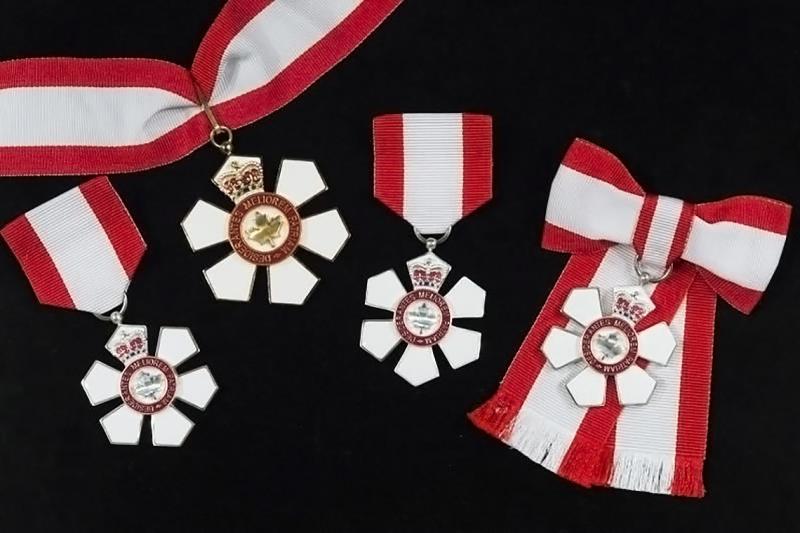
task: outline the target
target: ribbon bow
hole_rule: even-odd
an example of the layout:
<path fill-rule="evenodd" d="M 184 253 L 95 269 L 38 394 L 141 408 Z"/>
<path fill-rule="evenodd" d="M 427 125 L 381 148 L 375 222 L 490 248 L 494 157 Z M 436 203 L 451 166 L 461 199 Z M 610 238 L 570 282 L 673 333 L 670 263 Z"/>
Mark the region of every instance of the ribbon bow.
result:
<path fill-rule="evenodd" d="M 695 206 L 675 198 L 646 194 L 616 156 L 580 138 L 571 145 L 556 174 L 547 208 L 542 247 L 573 254 L 513 361 L 495 396 L 469 415 L 476 425 L 555 473 L 584 486 L 599 485 L 657 493 L 699 497 L 704 494 L 702 472 L 705 457 L 716 295 L 746 314 L 753 309 L 774 274 L 784 246 L 791 210 L 790 205 L 761 197 L 745 196 Z M 597 287 L 604 307 L 609 307 L 614 287 L 636 285 L 650 279 L 647 290 L 656 309 L 635 326 L 639 332 L 659 321 L 667 322 L 677 345 L 665 365 L 651 365 L 640 359 L 635 362 L 655 379 L 656 386 L 647 404 L 624 409 L 618 400 L 616 387 L 608 386 L 604 404 L 596 407 L 578 406 L 564 386 L 588 365 L 582 361 L 558 367 L 548 363 L 542 348 L 552 328 L 573 329 L 580 325 L 561 311 L 574 288 Z"/>
<path fill-rule="evenodd" d="M 789 204 L 757 196 L 739 196 L 716 202 L 693 205 L 672 197 L 646 194 L 622 163 L 611 153 L 582 139 L 576 139 L 569 149 L 555 176 L 546 213 L 543 248 L 575 254 L 595 251 L 617 244 L 632 245 L 644 264 L 651 269 L 662 271 L 681 259 L 693 264 L 707 284 L 721 297 L 738 310 L 748 314 L 758 302 L 777 268 L 785 242 L 791 211 Z"/>

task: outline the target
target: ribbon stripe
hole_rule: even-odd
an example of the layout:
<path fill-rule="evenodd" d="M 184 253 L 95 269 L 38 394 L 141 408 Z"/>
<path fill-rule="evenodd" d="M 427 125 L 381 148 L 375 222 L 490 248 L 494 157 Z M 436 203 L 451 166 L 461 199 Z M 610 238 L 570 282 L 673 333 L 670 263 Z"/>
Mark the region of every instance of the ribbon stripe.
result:
<path fill-rule="evenodd" d="M 492 197 L 492 130 L 491 117 L 484 115 L 447 113 L 433 114 L 416 113 L 385 115 L 374 119 L 375 157 L 374 195 L 423 234 L 442 234 L 456 222 L 482 205 Z"/>
<path fill-rule="evenodd" d="M 10 223 L 0 232 L 17 258 L 41 303 L 95 313 L 103 313 L 119 305 L 146 248 L 145 243 L 120 198 L 111 186 L 107 177 L 98 177 L 66 192 L 27 212 Z"/>
<path fill-rule="evenodd" d="M 546 214 L 543 247 L 573 254 L 494 396 L 469 416 L 475 424 L 557 474 L 585 486 L 600 485 L 658 493 L 698 497 L 704 494 L 702 471 L 705 456 L 715 309 L 717 295 L 744 312 L 752 311 L 778 266 L 788 228 L 791 209 L 787 204 L 759 197 L 742 197 L 694 206 L 674 198 L 646 194 L 618 159 L 606 151 L 583 140 L 576 140 L 568 151 L 554 179 Z M 637 360 L 658 383 L 648 404 L 624 410 L 617 400 L 615 386 L 608 386 L 605 406 L 587 408 L 576 405 L 563 384 L 582 369 L 569 365 L 556 369 L 547 363 L 541 348 L 545 337 L 553 326 L 564 326 L 567 322 L 560 310 L 572 288 L 587 286 L 599 287 L 607 310 L 612 287 L 639 283 L 632 267 L 637 256 L 652 266 L 664 269 L 674 263 L 673 273 L 651 290 L 656 310 L 636 325 L 638 331 L 665 320 L 678 344 L 667 366 L 653 365 Z M 566 327 L 580 333 L 576 323 Z"/>
<path fill-rule="evenodd" d="M 51 256 L 28 220 L 25 216 L 21 216 L 9 223 L 2 231 L 2 235 L 22 267 L 40 303 L 66 308 L 75 308 L 75 304 Z"/>
<path fill-rule="evenodd" d="M 235 129 L 261 118 L 288 103 L 358 46 L 403 0 L 229 0 L 203 39 L 190 69 L 164 61 L 148 59 L 83 59 L 55 58 L 0 61 L 0 120 L 5 126 L 0 133 L 0 175 L 113 173 L 141 170 L 175 161 L 207 142 L 211 126 L 202 111 L 193 79 L 208 98 L 213 112 L 224 125 Z"/>

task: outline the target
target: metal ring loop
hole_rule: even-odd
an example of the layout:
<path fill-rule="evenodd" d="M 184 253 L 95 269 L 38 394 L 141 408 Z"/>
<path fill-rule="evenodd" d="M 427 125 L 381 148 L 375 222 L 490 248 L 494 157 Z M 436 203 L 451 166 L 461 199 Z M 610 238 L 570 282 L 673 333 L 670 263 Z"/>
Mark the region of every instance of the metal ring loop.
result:
<path fill-rule="evenodd" d="M 233 146 L 232 144 L 233 136 L 232 130 L 226 126 L 215 124 L 209 135 L 210 142 L 217 148 L 227 155 L 231 155 Z"/>
<path fill-rule="evenodd" d="M 123 294 L 123 299 L 121 304 L 119 308 L 111 312 L 106 315 L 98 313 L 94 313 L 94 316 L 100 320 L 114 323 L 114 324 L 118 325 L 122 322 L 124 314 L 127 308 L 128 304 L 127 294 Z"/>
<path fill-rule="evenodd" d="M 645 271 L 642 266 L 641 257 L 637 255 L 634 264 L 634 269 L 642 284 L 652 283 L 652 284 L 661 282 L 668 278 L 672 273 L 674 264 L 669 264 L 662 274 L 658 276 L 654 276 L 649 272 Z"/>
<path fill-rule="evenodd" d="M 446 241 L 449 237 L 452 230 L 452 226 L 449 226 L 445 231 L 445 232 L 438 237 L 427 237 L 422 234 L 416 227 L 413 228 L 414 234 L 419 241 L 426 245 L 429 251 L 433 251 L 437 245 L 441 244 Z"/>

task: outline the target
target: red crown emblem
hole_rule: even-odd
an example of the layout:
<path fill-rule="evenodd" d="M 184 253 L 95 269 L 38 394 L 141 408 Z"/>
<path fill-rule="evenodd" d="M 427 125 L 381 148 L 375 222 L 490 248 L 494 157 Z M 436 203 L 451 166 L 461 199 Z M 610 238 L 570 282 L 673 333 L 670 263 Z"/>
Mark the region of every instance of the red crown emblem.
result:
<path fill-rule="evenodd" d="M 439 268 L 425 269 L 427 268 L 416 266 L 412 273 L 412 282 L 415 286 L 426 287 L 441 286 L 443 279 L 443 271 Z"/>
<path fill-rule="evenodd" d="M 646 309 L 640 304 L 632 302 L 621 296 L 620 295 L 615 303 L 614 309 L 615 313 L 623 316 L 634 322 L 640 321 L 646 315 Z"/>
<path fill-rule="evenodd" d="M 106 344 L 106 349 L 114 356 L 127 365 L 131 361 L 148 355 L 148 344 L 146 327 L 142 326 L 138 326 L 120 325 Z"/>
<path fill-rule="evenodd" d="M 625 319 L 634 324 L 639 322 L 655 308 L 653 302 L 641 287 L 622 287 L 614 290 L 614 302 L 612 312 L 615 315 Z"/>
<path fill-rule="evenodd" d="M 425 288 L 438 292 L 450 270 L 450 265 L 443 261 L 432 253 L 428 253 L 423 256 L 411 260 L 407 262 L 408 271 L 414 288 L 419 289 Z"/>
<path fill-rule="evenodd" d="M 219 188 L 226 194 L 233 197 L 240 197 L 250 192 L 263 189 L 263 172 L 260 166 L 251 164 L 243 168 L 238 173 L 226 174 L 220 179 Z"/>
<path fill-rule="evenodd" d="M 250 193 L 263 190 L 264 186 L 264 182 L 263 169 L 258 158 L 231 156 L 213 179 L 218 188 L 236 202 L 242 197 Z"/>

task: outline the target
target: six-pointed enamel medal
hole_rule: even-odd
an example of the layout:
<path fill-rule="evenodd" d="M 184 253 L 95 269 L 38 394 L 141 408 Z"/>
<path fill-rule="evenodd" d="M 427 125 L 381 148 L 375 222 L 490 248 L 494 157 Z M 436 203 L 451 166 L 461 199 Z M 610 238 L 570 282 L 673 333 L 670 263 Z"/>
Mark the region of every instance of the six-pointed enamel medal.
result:
<path fill-rule="evenodd" d="M 440 376 L 434 355 L 433 346 L 438 346 L 454 370 L 478 359 L 481 345 L 481 333 L 454 325 L 453 319 L 483 316 L 485 296 L 485 291 L 466 277 L 462 277 L 445 295 L 438 293 L 452 267 L 431 252 L 407 262 L 413 290 L 407 291 L 395 272 L 390 270 L 370 278 L 367 283 L 365 304 L 393 312 L 393 318 L 385 320 L 365 320 L 362 324 L 360 345 L 381 362 L 402 340 L 406 345 L 394 371 L 411 384 L 417 386 Z"/>
<path fill-rule="evenodd" d="M 81 382 L 92 406 L 121 398 L 122 403 L 99 420 L 111 444 L 138 444 L 144 418 L 150 418 L 152 442 L 154 446 L 181 446 L 193 427 L 194 423 L 173 405 L 176 399 L 201 410 L 206 408 L 217 390 L 217 386 L 208 368 L 204 366 L 180 374 L 174 369 L 184 363 L 199 351 L 195 341 L 188 328 L 161 328 L 156 352 L 152 356 L 148 350 L 147 327 L 120 324 L 106 345 L 106 349 L 125 366 L 121 371 L 96 360 Z"/>
<path fill-rule="evenodd" d="M 70 190 L 21 215 L 2 230 L 2 234 L 15 254 L 41 303 L 91 313 L 117 327 L 105 347 L 124 366 L 121 371 L 96 360 L 80 383 L 93 406 L 120 398 L 122 403 L 99 420 L 111 444 L 138 444 L 145 416 L 150 417 L 152 441 L 155 446 L 181 446 L 194 424 L 174 404 L 177 399 L 200 410 L 206 407 L 218 388 L 208 368 L 202 366 L 179 374 L 176 369 L 199 351 L 188 328 L 162 328 L 155 353 L 149 352 L 146 327 L 122 324 L 128 304 L 126 291 L 147 247 L 129 213 L 106 177 L 98 177 Z"/>
<path fill-rule="evenodd" d="M 412 385 L 417 386 L 437 378 L 439 373 L 434 347 L 442 352 L 453 370 L 477 360 L 480 354 L 481 333 L 453 324 L 455 319 L 483 317 L 486 292 L 464 276 L 443 294 L 439 294 L 452 267 L 432 251 L 449 237 L 454 224 L 488 201 L 492 194 L 492 169 L 491 116 L 445 112 L 445 114 L 396 114 L 377 117 L 374 121 L 375 163 L 375 197 L 413 226 L 416 237 L 426 245 L 427 253 L 406 263 L 412 287 L 409 291 L 392 269 L 368 278 L 365 305 L 393 312 L 391 319 L 364 320 L 361 327 L 360 346 L 381 362 L 402 342 L 405 346 L 394 371 Z"/>
<path fill-rule="evenodd" d="M 582 361 L 587 365 L 566 383 L 566 387 L 577 405 L 588 407 L 601 406 L 605 404 L 608 377 L 613 376 L 620 405 L 640 405 L 648 402 L 656 386 L 656 381 L 643 368 L 636 364 L 639 359 L 662 365 L 667 365 L 677 344 L 666 322 L 661 322 L 639 332 L 635 328 L 637 324 L 656 307 L 642 286 L 614 288 L 611 314 L 607 315 L 602 310 L 600 292 L 598 288 L 585 288 L 573 289 L 564 304 L 561 312 L 573 321 L 566 329 L 553 327 L 543 343 L 542 351 L 551 365 L 555 368 Z"/>
<path fill-rule="evenodd" d="M 332 261 L 350 236 L 336 208 L 302 219 L 297 208 L 327 188 L 313 161 L 283 160 L 280 167 L 274 193 L 265 191 L 263 170 L 259 157 L 229 156 L 212 181 L 236 204 L 230 213 L 200 199 L 181 223 L 191 248 L 195 251 L 227 241 L 232 249 L 232 253 L 205 271 L 205 277 L 215 297 L 224 300 L 248 301 L 251 297 L 257 267 L 262 266 L 267 269 L 269 300 L 274 303 L 303 304 L 319 279 L 294 256 L 297 247 L 301 247 Z"/>

